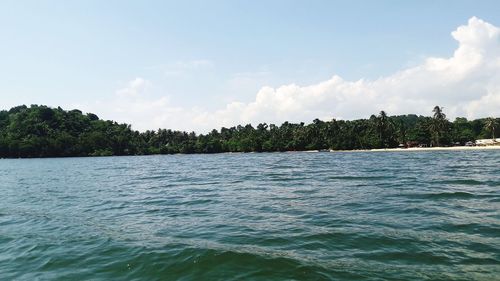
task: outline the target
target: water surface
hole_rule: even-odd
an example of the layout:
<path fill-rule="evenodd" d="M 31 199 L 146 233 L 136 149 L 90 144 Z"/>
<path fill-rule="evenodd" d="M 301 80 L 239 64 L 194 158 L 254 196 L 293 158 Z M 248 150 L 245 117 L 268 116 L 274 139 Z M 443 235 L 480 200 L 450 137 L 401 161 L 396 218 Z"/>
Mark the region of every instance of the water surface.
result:
<path fill-rule="evenodd" d="M 0 160 L 0 280 L 328 280 L 499 280 L 500 270 L 500 151 L 452 151 L 447 152 L 341 153 L 278 153 L 82 158 Z"/>

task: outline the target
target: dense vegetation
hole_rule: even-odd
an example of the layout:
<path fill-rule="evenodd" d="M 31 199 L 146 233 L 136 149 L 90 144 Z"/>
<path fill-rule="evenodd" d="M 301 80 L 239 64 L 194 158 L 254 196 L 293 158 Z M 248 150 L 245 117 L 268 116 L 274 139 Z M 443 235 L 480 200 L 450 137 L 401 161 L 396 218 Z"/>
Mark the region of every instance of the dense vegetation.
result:
<path fill-rule="evenodd" d="M 28 107 L 23 105 L 5 111 L 0 111 L 0 157 L 55 157 L 78 156 L 130 155 L 185 153 L 251 152 L 316 150 L 329 149 L 342 150 L 398 147 L 402 144 L 437 146 L 460 144 L 480 138 L 490 138 L 494 135 L 499 119 L 488 118 L 470 121 L 464 118 L 458 118 L 452 122 L 447 119 L 441 108 L 436 106 L 431 117 L 413 115 L 389 116 L 383 111 L 377 116 L 373 115 L 368 119 L 363 119 L 350 121 L 342 120 L 323 121 L 316 119 L 309 125 L 285 122 L 280 127 L 273 124 L 260 124 L 256 127 L 249 125 L 214 130 L 207 134 L 199 134 L 161 129 L 154 131 L 139 132 L 131 129 L 130 125 L 101 120 L 93 113 L 83 114 L 78 110 L 66 111 L 60 108 L 52 108 L 45 106 L 32 105 Z"/>

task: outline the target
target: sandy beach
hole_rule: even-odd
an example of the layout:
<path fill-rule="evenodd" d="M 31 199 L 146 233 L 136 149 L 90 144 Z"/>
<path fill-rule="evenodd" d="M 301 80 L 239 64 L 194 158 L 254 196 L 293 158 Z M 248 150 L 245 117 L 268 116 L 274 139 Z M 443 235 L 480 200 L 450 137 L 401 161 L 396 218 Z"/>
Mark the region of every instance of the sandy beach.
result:
<path fill-rule="evenodd" d="M 331 150 L 331 152 L 408 152 L 431 151 L 452 151 L 475 150 L 496 150 L 500 149 L 500 145 L 492 145 L 490 146 L 465 146 L 443 147 L 426 147 L 404 148 L 396 148 L 376 149 L 354 150 Z"/>

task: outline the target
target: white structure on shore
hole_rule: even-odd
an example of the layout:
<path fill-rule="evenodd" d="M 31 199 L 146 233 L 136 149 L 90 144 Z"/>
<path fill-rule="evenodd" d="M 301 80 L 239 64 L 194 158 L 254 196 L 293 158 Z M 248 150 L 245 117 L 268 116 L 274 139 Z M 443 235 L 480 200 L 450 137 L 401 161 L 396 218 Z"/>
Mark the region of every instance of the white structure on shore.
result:
<path fill-rule="evenodd" d="M 497 139 L 482 139 L 476 140 L 475 144 L 478 145 L 489 145 L 500 144 L 500 138 L 495 138 Z"/>

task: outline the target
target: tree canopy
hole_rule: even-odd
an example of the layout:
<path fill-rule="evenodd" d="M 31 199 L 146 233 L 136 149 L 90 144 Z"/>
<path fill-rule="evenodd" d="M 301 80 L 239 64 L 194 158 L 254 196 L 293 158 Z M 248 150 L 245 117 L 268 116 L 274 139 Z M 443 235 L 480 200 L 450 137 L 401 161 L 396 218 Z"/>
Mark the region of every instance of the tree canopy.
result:
<path fill-rule="evenodd" d="M 81 156 L 134 155 L 189 153 L 254 152 L 321 150 L 327 149 L 342 150 L 384 148 L 396 147 L 410 143 L 434 146 L 460 144 L 480 138 L 488 138 L 493 135 L 499 120 L 494 118 L 471 120 L 459 118 L 452 122 L 447 119 L 441 107 L 435 106 L 433 117 L 419 116 L 413 114 L 394 116 L 389 116 L 382 110 L 377 116 L 373 115 L 368 119 L 350 120 L 337 120 L 323 121 L 315 118 L 311 124 L 285 122 L 280 125 L 262 123 L 254 127 L 250 124 L 214 130 L 206 134 L 199 134 L 167 129 L 150 130 L 143 132 L 134 131 L 130 125 L 99 119 L 97 115 L 90 113 L 85 114 L 78 110 L 66 110 L 39 105 L 22 105 L 7 110 L 0 111 L 0 157 L 6 158 L 19 157 L 58 157 Z"/>

